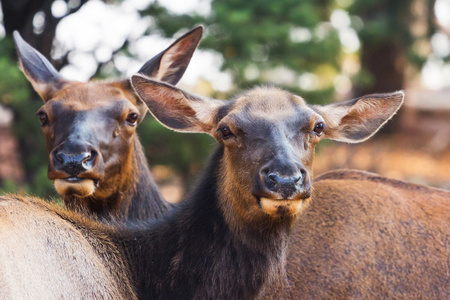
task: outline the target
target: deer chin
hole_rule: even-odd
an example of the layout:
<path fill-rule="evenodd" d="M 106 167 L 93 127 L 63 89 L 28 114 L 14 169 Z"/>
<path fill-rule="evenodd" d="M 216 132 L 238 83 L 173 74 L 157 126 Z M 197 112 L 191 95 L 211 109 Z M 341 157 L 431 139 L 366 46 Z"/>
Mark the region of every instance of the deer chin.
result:
<path fill-rule="evenodd" d="M 55 179 L 54 184 L 55 188 L 60 195 L 74 196 L 79 197 L 86 197 L 91 195 L 95 192 L 96 186 L 94 179 L 79 179 L 75 180 L 61 179 Z"/>
<path fill-rule="evenodd" d="M 287 199 L 272 199 L 261 197 L 259 200 L 259 204 L 262 210 L 267 214 L 274 217 L 281 217 L 283 216 L 287 217 L 297 215 L 305 209 L 306 205 L 310 198 L 304 199 L 291 200 Z"/>

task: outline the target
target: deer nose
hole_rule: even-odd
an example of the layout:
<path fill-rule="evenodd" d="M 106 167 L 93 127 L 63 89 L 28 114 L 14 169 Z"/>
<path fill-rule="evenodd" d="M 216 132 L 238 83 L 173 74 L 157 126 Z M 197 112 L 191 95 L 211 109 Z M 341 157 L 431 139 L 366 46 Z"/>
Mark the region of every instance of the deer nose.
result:
<path fill-rule="evenodd" d="M 297 174 L 291 177 L 281 177 L 279 174 L 275 173 L 271 173 L 267 175 L 270 180 L 276 185 L 284 185 L 295 184 L 299 182 L 303 177 L 302 174 Z"/>
<path fill-rule="evenodd" d="M 96 159 L 98 152 L 94 149 L 89 149 L 91 150 L 79 153 L 67 153 L 63 151 L 59 151 L 57 150 L 53 151 L 53 157 L 54 165 L 56 169 L 64 172 L 71 176 L 76 176 L 82 172 L 92 170 L 95 165 Z"/>
<path fill-rule="evenodd" d="M 307 176 L 306 170 L 302 169 L 298 170 L 296 173 L 288 175 L 283 175 L 277 172 L 270 172 L 269 173 L 267 169 L 262 171 L 262 176 L 263 182 L 266 188 L 271 192 L 279 194 L 283 199 L 287 199 L 295 195 L 301 191 L 305 188 L 305 183 Z"/>

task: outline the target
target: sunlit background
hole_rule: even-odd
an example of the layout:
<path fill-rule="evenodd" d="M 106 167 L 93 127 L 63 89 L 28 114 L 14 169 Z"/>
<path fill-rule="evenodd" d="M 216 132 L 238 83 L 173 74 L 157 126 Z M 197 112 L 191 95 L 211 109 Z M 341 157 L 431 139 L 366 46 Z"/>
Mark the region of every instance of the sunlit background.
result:
<path fill-rule="evenodd" d="M 16 191 L 48 196 L 56 195 L 46 175 L 47 157 L 38 123 L 32 116 L 41 103 L 16 67 L 16 59 L 10 38 L 11 30 L 18 29 L 27 41 L 51 59 L 64 78 L 86 82 L 92 78 L 126 78 L 137 72 L 144 63 L 196 24 L 205 24 L 205 38 L 178 86 L 200 94 L 224 99 L 257 84 L 274 84 L 301 95 L 313 103 L 326 103 L 348 99 L 370 93 L 404 89 L 407 95 L 405 105 L 400 113 L 375 139 L 360 145 L 343 145 L 329 142 L 319 147 L 315 164 L 316 174 L 337 168 L 355 168 L 379 173 L 385 176 L 450 189 L 450 0 L 410 0 L 406 1 L 370 0 L 276 0 L 239 1 L 201 0 L 125 0 L 121 1 L 75 0 L 35 1 L 31 0 L 2 1 L 0 81 L 1 106 L 0 111 L 0 184 L 3 191 Z M 168 200 L 177 200 L 192 183 L 192 179 L 201 169 L 215 143 L 208 137 L 170 133 L 148 117 L 139 130 L 153 172 Z M 6 17 L 7 11 L 16 14 L 11 20 Z"/>

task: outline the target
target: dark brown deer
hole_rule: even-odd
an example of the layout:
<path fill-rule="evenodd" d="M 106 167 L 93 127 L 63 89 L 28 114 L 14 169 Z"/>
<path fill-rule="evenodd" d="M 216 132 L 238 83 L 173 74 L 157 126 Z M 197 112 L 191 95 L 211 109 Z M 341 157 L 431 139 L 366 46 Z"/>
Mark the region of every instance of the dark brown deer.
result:
<path fill-rule="evenodd" d="M 191 196 L 166 214 L 164 218 L 136 226 L 113 226 L 92 221 L 82 215 L 59 208 L 38 199 L 9 196 L 0 199 L 0 298 L 29 298 L 38 295 L 44 298 L 96 298 L 193 299 L 253 299 L 261 295 L 263 289 L 283 274 L 289 236 L 295 222 L 300 217 L 311 198 L 311 168 L 315 146 L 323 137 L 359 141 L 371 136 L 402 104 L 403 93 L 372 96 L 341 104 L 322 107 L 308 107 L 302 98 L 274 88 L 256 88 L 230 101 L 211 100 L 190 94 L 165 83 L 157 82 L 139 75 L 132 77 L 133 86 L 156 118 L 166 126 L 176 131 L 208 133 L 218 141 L 219 146 Z"/>
<path fill-rule="evenodd" d="M 54 181 L 55 189 L 62 197 L 66 206 L 73 209 L 80 209 L 107 219 L 113 217 L 117 219 L 143 220 L 158 216 L 167 210 L 167 204 L 159 193 L 152 177 L 140 143 L 135 131 L 137 126 L 146 114 L 147 108 L 135 94 L 128 80 L 116 81 L 106 81 L 74 82 L 61 78 L 49 61 L 22 39 L 16 31 L 14 35 L 20 64 L 26 76 L 45 103 L 37 113 L 46 141 L 49 157 L 48 178 Z M 139 72 L 160 80 L 175 84 L 179 81 L 186 69 L 203 33 L 203 27 L 199 26 L 188 32 L 144 65 Z"/>

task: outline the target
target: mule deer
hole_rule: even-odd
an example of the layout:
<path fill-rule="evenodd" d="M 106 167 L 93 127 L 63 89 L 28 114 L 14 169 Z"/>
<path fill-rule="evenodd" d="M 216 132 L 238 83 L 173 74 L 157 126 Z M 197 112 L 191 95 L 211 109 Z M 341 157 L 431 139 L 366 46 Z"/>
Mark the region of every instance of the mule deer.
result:
<path fill-rule="evenodd" d="M 49 157 L 48 178 L 54 181 L 55 189 L 62 197 L 66 206 L 73 209 L 81 209 L 105 218 L 113 217 L 117 219 L 143 220 L 161 215 L 168 207 L 158 190 L 150 173 L 140 142 L 135 131 L 137 126 L 146 114 L 147 108 L 136 96 L 128 80 L 116 81 L 91 81 L 86 83 L 69 81 L 62 78 L 46 58 L 28 44 L 15 31 L 14 35 L 19 61 L 24 73 L 45 103 L 37 113 L 46 141 Z M 186 69 L 203 33 L 203 27 L 199 26 L 182 36 L 166 49 L 146 63 L 139 72 L 160 80 L 175 84 L 179 81 Z"/>
<path fill-rule="evenodd" d="M 338 106 L 325 106 L 322 112 L 307 106 L 302 98 L 274 88 L 256 88 L 230 101 L 211 100 L 193 95 L 169 85 L 139 75 L 132 77 L 133 86 L 156 118 L 167 127 L 181 132 L 206 132 L 219 141 L 219 146 L 191 196 L 171 210 L 164 218 L 135 226 L 114 226 L 96 222 L 76 213 L 52 205 L 38 199 L 7 196 L 0 198 L 0 297 L 25 297 L 117 298 L 202 299 L 250 299 L 258 297 L 266 286 L 283 274 L 286 249 L 290 232 L 296 220 L 301 216 L 311 197 L 311 180 L 310 169 L 314 153 L 314 147 L 322 137 L 360 141 L 370 136 L 397 111 L 402 102 L 403 93 L 388 94 L 365 98 Z"/>

